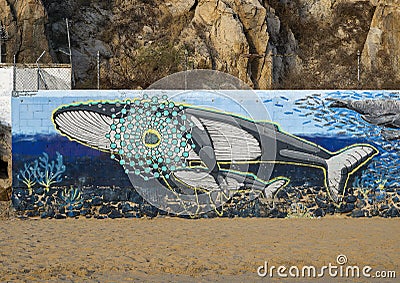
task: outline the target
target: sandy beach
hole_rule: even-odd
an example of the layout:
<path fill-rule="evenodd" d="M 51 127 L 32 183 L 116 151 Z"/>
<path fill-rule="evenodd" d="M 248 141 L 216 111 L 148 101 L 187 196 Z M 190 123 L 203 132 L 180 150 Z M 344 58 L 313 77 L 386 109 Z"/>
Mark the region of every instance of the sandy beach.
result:
<path fill-rule="evenodd" d="M 400 235 L 399 219 L 384 219 L 380 218 L 366 219 L 331 218 L 317 219 L 241 219 L 206 219 L 192 220 L 166 217 L 153 219 L 129 219 L 107 220 L 84 219 L 48 220 L 33 219 L 21 220 L 13 218 L 0 221 L 0 282 L 7 282 L 187 282 L 281 282 L 281 278 L 262 278 L 257 275 L 256 269 L 266 261 L 271 265 L 299 266 L 312 265 L 319 267 L 331 263 L 335 265 L 337 256 L 341 254 L 347 257 L 349 265 L 370 266 L 375 270 L 393 270 L 399 273 Z M 358 278 L 354 279 L 334 278 L 326 277 L 313 282 L 395 282 L 390 280 Z M 305 279 L 288 278 L 287 282 L 304 282 Z"/>

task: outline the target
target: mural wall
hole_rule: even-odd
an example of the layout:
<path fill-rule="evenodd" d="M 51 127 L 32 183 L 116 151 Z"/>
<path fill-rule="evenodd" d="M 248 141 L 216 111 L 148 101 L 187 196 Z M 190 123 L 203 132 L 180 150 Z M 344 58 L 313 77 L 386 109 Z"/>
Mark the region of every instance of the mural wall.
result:
<path fill-rule="evenodd" d="M 258 91 L 249 96 L 249 91 L 148 91 L 41 91 L 37 95 L 12 97 L 13 135 L 13 205 L 23 216 L 48 218 L 83 217 L 112 218 L 169 215 L 192 218 L 203 217 L 322 217 L 328 214 L 341 214 L 356 217 L 399 217 L 400 201 L 399 147 L 400 135 L 400 93 L 391 91 Z"/>

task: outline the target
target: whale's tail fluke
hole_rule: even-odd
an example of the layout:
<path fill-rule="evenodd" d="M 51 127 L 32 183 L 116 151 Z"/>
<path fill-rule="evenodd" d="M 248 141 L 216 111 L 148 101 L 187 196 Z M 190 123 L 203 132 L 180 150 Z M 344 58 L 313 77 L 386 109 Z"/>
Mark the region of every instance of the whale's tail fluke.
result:
<path fill-rule="evenodd" d="M 331 197 L 334 201 L 338 202 L 338 194 L 342 192 L 345 188 L 350 174 L 351 174 L 366 163 L 368 161 L 375 155 L 379 152 L 376 149 L 370 145 L 356 145 L 351 147 L 350 147 L 333 156 L 326 161 L 327 165 L 326 180 L 326 184 Z"/>

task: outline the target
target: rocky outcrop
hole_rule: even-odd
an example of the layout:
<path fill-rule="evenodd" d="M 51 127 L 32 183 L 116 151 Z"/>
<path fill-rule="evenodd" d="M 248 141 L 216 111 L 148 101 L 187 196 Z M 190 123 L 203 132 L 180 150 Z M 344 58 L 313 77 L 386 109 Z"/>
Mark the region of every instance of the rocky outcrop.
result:
<path fill-rule="evenodd" d="M 237 77 L 253 87 L 265 89 L 271 87 L 271 74 L 272 68 L 271 59 L 268 53 L 268 44 L 269 38 L 267 22 L 267 9 L 257 0 L 225 0 L 221 1 L 213 0 L 204 0 L 198 2 L 195 8 L 194 16 L 188 27 L 183 30 L 181 35 L 182 41 L 185 45 L 194 46 L 194 62 L 205 67 L 227 72 Z"/>
<path fill-rule="evenodd" d="M 48 41 L 46 35 L 45 28 L 47 21 L 47 15 L 41 1 L 37 0 L 15 1 L 17 0 L 0 0 L 0 13 L 2 17 L 3 24 L 9 36 L 5 50 L 6 54 L 3 58 L 3 62 L 13 63 L 13 56 L 16 55 L 17 62 L 30 63 L 35 62 L 43 51 L 47 51 L 47 53 L 40 61 L 46 63 L 51 62 L 51 58 L 48 52 L 49 50 Z"/>
<path fill-rule="evenodd" d="M 400 81 L 400 0 L 386 0 L 384 1 L 379 1 L 376 8 L 364 46 L 362 54 L 362 60 L 364 76 L 369 77 L 374 76 L 378 79 L 378 83 L 382 85 L 387 77 L 394 77 L 396 81 Z"/>
<path fill-rule="evenodd" d="M 362 49 L 368 32 L 375 6 L 368 1 L 351 0 L 323 1 L 295 0 L 289 1 L 284 4 L 280 1 L 269 0 L 270 5 L 274 8 L 282 26 L 290 29 L 280 33 L 280 37 L 287 37 L 286 42 L 290 43 L 294 37 L 299 46 L 292 45 L 288 50 L 281 47 L 281 55 L 285 61 L 286 70 L 277 69 L 274 60 L 274 87 L 304 89 L 314 88 L 318 89 L 322 88 L 345 89 L 362 87 L 362 82 L 357 82 L 357 51 Z"/>
<path fill-rule="evenodd" d="M 189 0 L 185 1 L 177 0 L 170 0 L 165 3 L 170 13 L 174 15 L 181 15 L 185 13 L 187 13 L 197 4 L 197 0 Z"/>
<path fill-rule="evenodd" d="M 388 81 L 388 75 L 394 74 L 392 82 L 399 79 L 399 0 L 338 0 L 334 1 L 328 0 L 169 0 L 104 0 L 100 1 L 60 0 L 30 0 L 26 1 L 0 0 L 0 11 L 6 16 L 4 20 L 11 39 L 6 43 L 8 61 L 12 62 L 12 54 L 16 52 L 19 62 L 34 62 L 43 50 L 49 50 L 50 57 L 43 58 L 43 62 L 69 63 L 65 18 L 69 18 L 73 59 L 74 75 L 77 88 L 96 88 L 96 55 L 99 50 L 101 59 L 101 88 L 145 88 L 157 80 L 174 72 L 195 68 L 214 69 L 230 73 L 255 88 L 351 88 L 366 87 L 373 88 L 383 84 L 371 85 L 371 74 L 383 77 Z M 357 50 L 362 50 L 362 81 L 357 81 Z"/>
<path fill-rule="evenodd" d="M 202 55 L 204 61 L 210 58 L 208 62 L 212 68 L 229 73 L 248 83 L 252 83 L 247 69 L 248 59 L 242 55 L 249 54 L 249 46 L 243 31 L 243 27 L 236 13 L 228 3 L 222 1 L 212 0 L 206 0 L 199 3 L 195 11 L 195 15 L 189 29 L 185 31 L 188 34 L 196 34 L 196 28 L 201 35 L 194 38 L 197 42 L 203 39 L 203 44 L 209 52 Z M 200 56 L 199 52 L 195 49 L 194 56 Z M 190 44 L 193 39 L 189 38 L 186 42 Z"/>
<path fill-rule="evenodd" d="M 257 0 L 235 0 L 234 2 L 238 16 L 243 26 L 244 32 L 249 48 L 249 58 L 248 67 L 250 78 L 251 78 L 255 88 L 267 89 L 271 87 L 272 62 L 268 52 L 268 47 L 269 37 L 267 19 L 267 9 Z"/>
<path fill-rule="evenodd" d="M 271 56 L 270 59 L 272 63 L 271 72 L 271 84 L 278 85 L 286 78 L 290 70 L 299 70 L 301 67 L 301 61 L 298 55 L 298 43 L 289 25 L 281 20 L 274 8 L 270 7 L 267 10 L 267 20 L 268 32 L 270 37 L 268 43 L 268 49 Z"/>
<path fill-rule="evenodd" d="M 343 2 L 340 0 L 337 1 L 325 0 L 316 1 L 312 0 L 303 0 L 299 2 L 304 6 L 301 8 L 302 14 L 302 16 L 306 18 L 312 18 L 317 21 L 323 23 L 327 25 L 332 21 L 333 15 L 332 10 L 334 3 Z M 345 0 L 348 2 L 350 1 Z"/>
<path fill-rule="evenodd" d="M 267 9 L 256 0 L 211 0 L 189 1 L 175 0 L 152 6 L 148 3 L 139 3 L 131 10 L 132 3 L 123 1 L 113 8 L 112 25 L 106 34 L 111 34 L 111 48 L 114 56 L 106 62 L 105 66 L 109 72 L 104 79 L 113 83 L 113 87 L 127 87 L 126 82 L 129 81 L 132 88 L 138 86 L 145 87 L 150 84 L 155 80 L 169 74 L 159 68 L 160 61 L 164 62 L 164 69 L 170 71 L 181 71 L 186 69 L 201 68 L 220 70 L 234 75 L 255 88 L 269 88 L 271 84 L 271 59 L 268 55 L 268 44 L 269 36 L 267 28 Z M 134 22 L 131 32 L 133 36 L 128 38 L 122 23 L 132 22 L 126 17 L 128 10 L 132 17 L 147 19 L 143 22 Z M 171 47 L 175 50 L 173 56 L 165 54 L 163 59 L 158 56 Z M 129 79 L 122 82 L 117 78 L 126 73 Z M 147 80 L 151 73 L 153 77 L 153 81 Z M 143 56 L 152 57 L 142 61 Z M 141 7 L 139 15 L 137 7 Z M 145 62 L 147 67 L 142 66 Z"/>
<path fill-rule="evenodd" d="M 77 83 L 75 87 L 82 88 L 95 86 L 96 60 L 98 50 L 103 58 L 109 58 L 111 55 L 109 44 L 103 41 L 101 37 L 102 32 L 109 27 L 112 13 L 110 8 L 109 1 L 80 1 L 74 0 L 70 1 L 52 0 L 42 0 L 44 8 L 49 16 L 46 31 L 53 61 L 56 62 L 69 63 L 69 56 L 67 28 L 66 19 L 68 19 L 68 24 L 70 32 L 70 36 L 74 79 Z"/>

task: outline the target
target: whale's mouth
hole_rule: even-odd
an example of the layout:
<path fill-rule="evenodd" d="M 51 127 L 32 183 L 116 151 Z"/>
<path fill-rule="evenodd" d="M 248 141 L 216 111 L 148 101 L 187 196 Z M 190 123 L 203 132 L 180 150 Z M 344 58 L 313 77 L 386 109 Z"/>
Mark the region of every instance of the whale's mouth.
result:
<path fill-rule="evenodd" d="M 80 110 L 74 107 L 67 108 L 59 108 L 53 115 L 53 121 L 57 130 L 62 134 L 73 140 L 83 144 L 100 150 L 109 151 L 111 142 L 107 137 L 110 131 L 110 127 L 113 123 L 113 119 L 107 115 L 99 113 L 95 111 L 87 110 Z"/>

